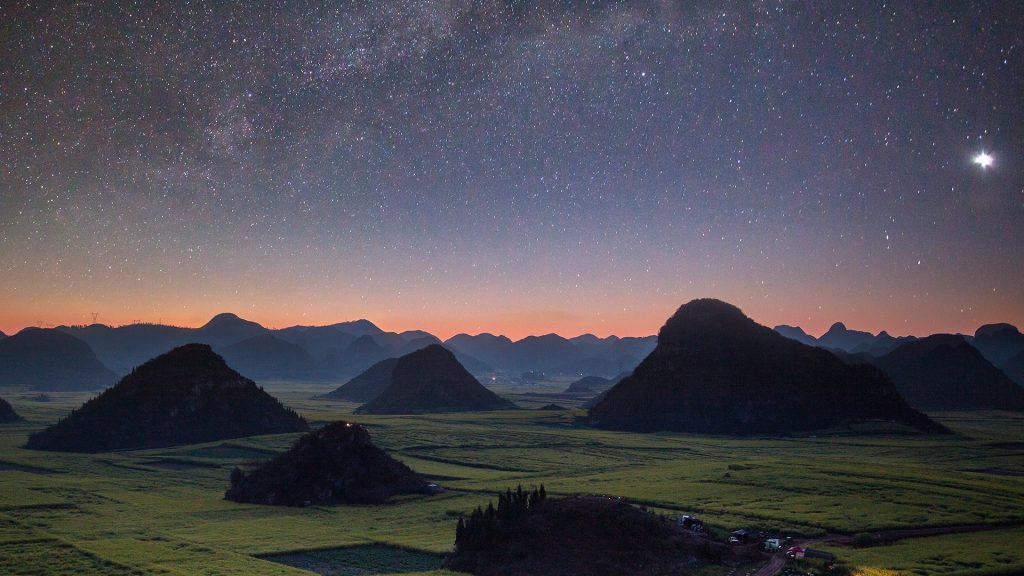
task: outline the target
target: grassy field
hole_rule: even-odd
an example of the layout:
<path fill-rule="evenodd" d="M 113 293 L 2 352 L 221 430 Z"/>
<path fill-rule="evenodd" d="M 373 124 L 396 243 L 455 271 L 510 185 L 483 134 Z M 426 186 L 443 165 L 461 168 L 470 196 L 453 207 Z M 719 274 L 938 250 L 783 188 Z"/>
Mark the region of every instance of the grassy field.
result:
<path fill-rule="evenodd" d="M 1010 574 L 1024 571 L 1024 415 L 1007 413 L 938 414 L 939 419 L 959 433 L 949 437 L 837 433 L 797 438 L 741 439 L 674 434 L 636 434 L 598 431 L 577 425 L 578 411 L 518 411 L 407 417 L 359 416 L 377 443 L 413 468 L 451 489 L 443 495 L 403 497 L 383 506 L 279 508 L 237 504 L 221 500 L 231 468 L 285 450 L 297 435 L 267 436 L 156 450 L 79 455 L 27 451 L 20 447 L 29 433 L 52 422 L 87 398 L 81 394 L 54 394 L 51 403 L 34 402 L 26 392 L 0 391 L 28 421 L 0 427 L 0 574 L 183 574 L 260 575 L 311 574 L 267 557 L 291 554 L 317 561 L 345 553 L 325 550 L 350 546 L 354 573 L 387 570 L 387 566 L 423 566 L 389 556 L 387 550 L 426 552 L 412 556 L 428 562 L 452 548 L 456 516 L 484 503 L 505 486 L 545 484 L 550 494 L 615 494 L 666 513 L 693 512 L 718 528 L 763 527 L 803 536 L 976 523 L 999 525 L 998 530 L 912 539 L 864 549 L 834 548 L 833 552 L 864 574 Z M 303 383 L 267 383 L 265 387 L 315 423 L 351 418 L 354 404 L 308 400 L 329 387 Z M 551 397 L 507 394 L 526 409 L 551 403 Z"/>

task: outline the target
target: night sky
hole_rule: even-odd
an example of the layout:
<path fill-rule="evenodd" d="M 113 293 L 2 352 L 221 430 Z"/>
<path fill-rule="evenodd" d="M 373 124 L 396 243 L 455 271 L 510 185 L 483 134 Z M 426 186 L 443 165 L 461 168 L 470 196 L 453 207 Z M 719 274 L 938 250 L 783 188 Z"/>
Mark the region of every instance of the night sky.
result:
<path fill-rule="evenodd" d="M 895 334 L 972 331 L 984 322 L 1024 323 L 1024 16 L 1020 2 L 881 3 L 665 2 L 402 0 L 334 2 L 4 2 L 0 10 L 0 328 L 9 334 L 26 325 L 91 323 L 157 322 L 197 326 L 217 312 L 230 311 L 273 327 L 369 318 L 386 329 L 509 334 L 651 334 L 684 301 L 707 296 L 729 300 L 763 324 L 791 323 L 820 334 L 833 322 Z"/>

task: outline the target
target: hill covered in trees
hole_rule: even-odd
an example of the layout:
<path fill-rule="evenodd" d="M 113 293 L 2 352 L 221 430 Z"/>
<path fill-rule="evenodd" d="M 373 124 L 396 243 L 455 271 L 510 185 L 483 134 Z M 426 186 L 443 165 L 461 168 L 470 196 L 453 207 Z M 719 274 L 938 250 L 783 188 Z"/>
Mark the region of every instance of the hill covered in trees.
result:
<path fill-rule="evenodd" d="M 522 488 L 499 495 L 497 507 L 477 508 L 466 520 L 460 519 L 456 528 L 455 551 L 446 559 L 445 568 L 489 576 L 543 576 L 554 574 L 565 576 L 601 576 L 677 574 L 702 551 L 694 539 L 687 540 L 667 519 L 632 506 L 616 498 L 596 497 L 547 498 L 543 487 L 526 493 Z"/>
<path fill-rule="evenodd" d="M 134 448 L 151 448 L 255 435 L 303 431 L 308 429 L 305 420 L 246 378 L 234 371 L 208 345 L 190 344 L 175 349 L 141 365 L 117 384 L 89 401 L 57 423 L 31 436 L 25 446 L 33 449 L 80 452 L 90 452 Z"/>
<path fill-rule="evenodd" d="M 378 504 L 397 494 L 427 492 L 427 482 L 407 467 L 371 443 L 369 434 L 364 427 L 348 422 L 337 422 L 300 437 L 290 450 L 263 464 L 251 472 L 245 473 L 236 468 L 231 474 L 231 485 L 224 495 L 226 499 L 239 502 L 291 506 L 300 506 L 314 504 Z"/>
<path fill-rule="evenodd" d="M 821 429 L 863 420 L 895 421 L 927 431 L 940 431 L 945 429 L 909 407 L 883 373 L 870 365 L 847 365 L 828 351 L 801 344 L 749 319 L 738 308 L 718 300 L 706 299 L 686 303 L 661 327 L 656 348 L 631 375 L 617 385 L 588 413 L 592 424 L 600 428 L 645 431 L 665 430 L 734 434 L 779 433 Z"/>
<path fill-rule="evenodd" d="M 398 414 L 490 410 L 514 408 L 514 404 L 498 396 L 483 386 L 459 363 L 454 354 L 443 347 L 435 344 L 399 358 L 393 369 L 390 383 L 377 397 L 357 409 L 356 413 L 377 414 Z"/>

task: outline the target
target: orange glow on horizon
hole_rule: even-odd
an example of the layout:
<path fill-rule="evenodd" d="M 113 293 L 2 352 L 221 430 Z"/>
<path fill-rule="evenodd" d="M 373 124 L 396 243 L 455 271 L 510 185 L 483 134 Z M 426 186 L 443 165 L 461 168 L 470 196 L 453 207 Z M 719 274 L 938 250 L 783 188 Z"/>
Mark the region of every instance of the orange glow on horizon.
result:
<path fill-rule="evenodd" d="M 444 340 L 458 333 L 504 335 L 514 340 L 528 336 L 554 333 L 567 337 L 589 333 L 598 336 L 644 336 L 656 334 L 665 321 L 687 298 L 677 303 L 657 302 L 646 308 L 628 309 L 589 315 L 569 310 L 509 310 L 493 312 L 473 312 L 442 308 L 432 313 L 423 310 L 418 314 L 405 310 L 368 309 L 363 313 L 338 314 L 332 311 L 319 314 L 246 310 L 244 306 L 215 306 L 169 314 L 100 313 L 96 322 L 114 327 L 139 322 L 198 328 L 219 312 L 229 312 L 272 329 L 301 325 L 319 326 L 366 318 L 385 331 L 424 330 Z M 929 314 L 923 319 L 902 318 L 889 307 L 866 308 L 856 307 L 846 313 L 838 307 L 812 314 L 797 308 L 764 306 L 721 298 L 738 306 L 757 323 L 771 327 L 781 324 L 799 326 L 814 337 L 820 336 L 835 322 L 842 322 L 850 329 L 877 333 L 884 330 L 894 336 L 907 335 L 921 336 L 940 332 L 972 334 L 982 324 L 1007 322 L 1020 327 L 1024 324 L 1024 312 L 1012 306 L 994 306 L 981 313 L 966 313 L 945 319 Z M 0 311 L 0 329 L 9 336 L 29 326 L 85 325 L 93 323 L 91 315 L 52 307 L 45 311 L 7 309 Z"/>

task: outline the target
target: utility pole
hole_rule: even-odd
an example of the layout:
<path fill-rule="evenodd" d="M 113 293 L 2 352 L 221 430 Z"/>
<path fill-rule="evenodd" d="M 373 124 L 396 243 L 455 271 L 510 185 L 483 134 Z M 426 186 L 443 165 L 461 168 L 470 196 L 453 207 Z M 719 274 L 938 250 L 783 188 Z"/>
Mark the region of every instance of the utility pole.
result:
<path fill-rule="evenodd" d="M 97 312 L 91 312 L 92 320 L 92 324 L 96 324 L 97 322 L 98 317 L 99 313 Z"/>

